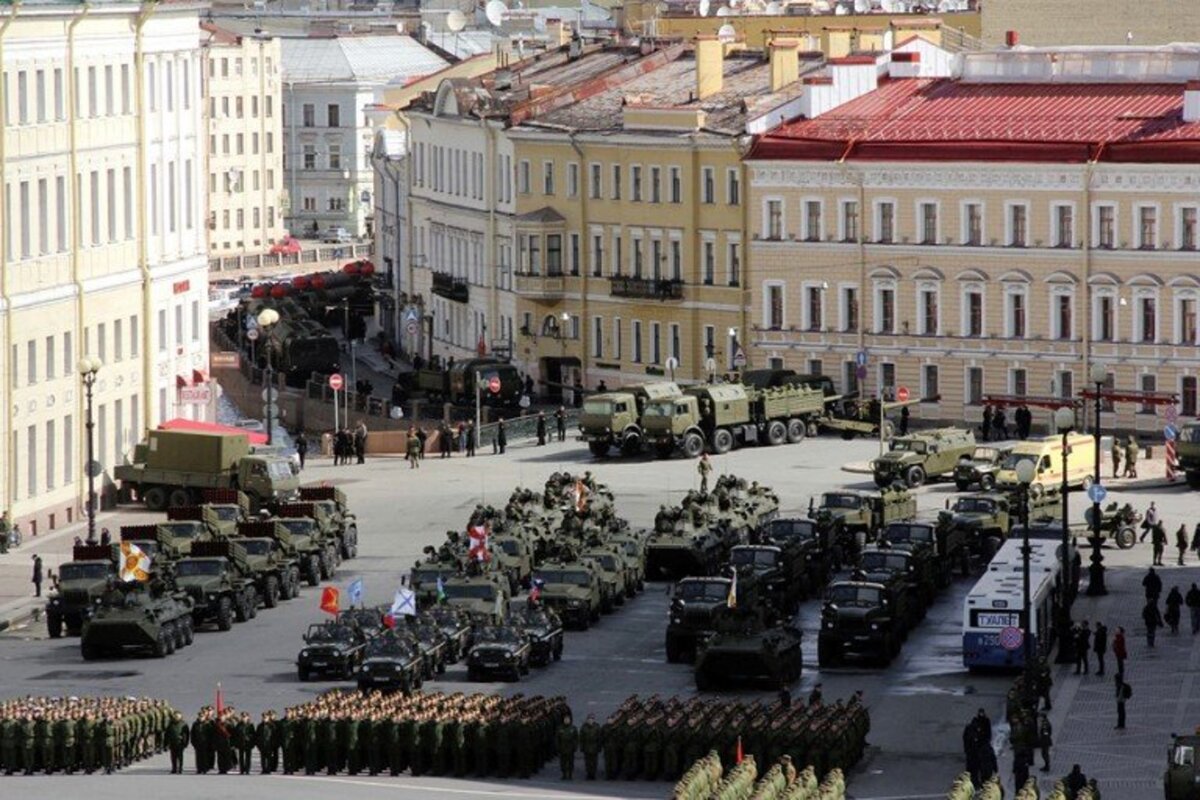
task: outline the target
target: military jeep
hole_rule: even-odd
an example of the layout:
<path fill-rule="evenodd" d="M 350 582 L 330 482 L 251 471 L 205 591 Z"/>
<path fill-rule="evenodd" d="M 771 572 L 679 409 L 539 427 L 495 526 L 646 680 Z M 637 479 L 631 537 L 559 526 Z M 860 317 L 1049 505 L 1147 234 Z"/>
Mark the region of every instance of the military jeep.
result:
<path fill-rule="evenodd" d="M 971 554 L 988 562 L 1009 535 L 1013 522 L 1010 498 L 1002 493 L 980 493 L 960 497 L 953 501 L 946 500 L 946 509 L 939 512 L 938 524 L 941 529 L 962 531 L 965 535 L 967 548 Z"/>
<path fill-rule="evenodd" d="M 973 454 L 976 446 L 973 431 L 955 428 L 942 428 L 892 438 L 889 452 L 872 462 L 873 477 L 877 486 L 882 487 L 901 481 L 910 488 L 921 486 L 929 479 L 953 473 L 960 459 Z"/>
<path fill-rule="evenodd" d="M 1000 446 L 977 445 L 971 455 L 961 457 L 954 469 L 953 477 L 958 490 L 967 491 L 972 485 L 978 485 L 981 490 L 986 492 L 996 488 L 997 474 L 1004 456 L 1012 449 L 1012 445 Z"/>
<path fill-rule="evenodd" d="M 541 582 L 541 601 L 559 615 L 565 625 L 585 630 L 600 618 L 603 593 L 599 574 L 594 564 L 588 561 L 556 562 L 552 561 L 544 564 L 535 571 L 534 582 Z"/>

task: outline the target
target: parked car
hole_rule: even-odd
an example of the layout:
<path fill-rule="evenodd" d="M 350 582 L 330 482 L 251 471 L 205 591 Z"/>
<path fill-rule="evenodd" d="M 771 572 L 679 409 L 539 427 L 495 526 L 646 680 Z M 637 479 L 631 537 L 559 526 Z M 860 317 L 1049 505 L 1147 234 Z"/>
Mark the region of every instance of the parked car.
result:
<path fill-rule="evenodd" d="M 293 236 L 287 235 L 272 245 L 269 253 L 273 255 L 286 254 L 295 254 L 300 253 L 302 248 L 300 242 Z"/>
<path fill-rule="evenodd" d="M 321 239 L 323 243 L 332 243 L 336 244 L 352 242 L 353 238 L 347 229 L 339 226 L 330 228 L 322 235 Z"/>

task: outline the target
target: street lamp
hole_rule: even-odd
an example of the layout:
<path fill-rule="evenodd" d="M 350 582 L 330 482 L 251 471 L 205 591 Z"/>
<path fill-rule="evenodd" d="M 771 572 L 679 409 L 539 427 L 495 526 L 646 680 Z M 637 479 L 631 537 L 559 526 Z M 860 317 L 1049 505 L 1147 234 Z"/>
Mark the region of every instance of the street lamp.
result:
<path fill-rule="evenodd" d="M 1060 488 L 1062 509 L 1062 533 L 1061 550 L 1062 574 L 1061 589 L 1056 619 L 1058 646 L 1056 663 L 1073 663 L 1075 659 L 1075 643 L 1072 636 L 1071 606 L 1073 602 L 1076 585 L 1072 579 L 1073 565 L 1069 554 L 1070 532 L 1069 534 L 1068 478 L 1069 434 L 1073 431 L 1075 424 L 1075 416 L 1073 408 L 1061 407 L 1055 411 L 1054 420 L 1057 430 L 1061 432 L 1062 440 L 1062 479 Z"/>
<path fill-rule="evenodd" d="M 1023 636 L 1022 645 L 1025 699 L 1027 703 L 1034 697 L 1034 674 L 1033 655 L 1031 645 L 1031 623 L 1032 615 L 1031 602 L 1030 569 L 1031 548 L 1029 533 L 1029 498 L 1030 486 L 1036 474 L 1034 463 L 1028 459 L 1021 459 L 1014 469 L 1020 489 L 1020 510 L 1023 532 L 1022 553 L 1023 574 L 1023 589 L 1022 624 Z"/>
<path fill-rule="evenodd" d="M 1101 528 L 1101 505 L 1099 500 L 1100 494 L 1096 493 L 1093 500 L 1092 517 L 1092 535 L 1090 541 L 1092 549 L 1089 570 L 1088 596 L 1101 596 L 1107 594 L 1105 583 L 1105 570 L 1101 548 L 1102 543 Z M 1107 368 L 1101 364 L 1092 364 L 1089 376 L 1096 388 L 1095 403 L 1095 418 L 1093 434 L 1094 440 L 1094 486 L 1101 486 L 1102 477 L 1101 468 L 1101 392 L 1107 381 Z M 1112 446 L 1116 447 L 1115 438 Z"/>
<path fill-rule="evenodd" d="M 96 510 L 96 496 L 94 483 L 97 471 L 94 459 L 94 440 L 93 389 L 98 373 L 104 363 L 97 357 L 84 355 L 78 362 L 77 366 L 86 394 L 87 463 L 85 470 L 88 482 L 88 496 L 86 512 L 88 519 L 88 542 L 96 542 L 95 520 Z"/>
<path fill-rule="evenodd" d="M 279 313 L 271 308 L 265 308 L 257 315 L 258 328 L 266 333 L 267 339 L 265 343 L 266 357 L 265 380 L 266 390 L 264 400 L 265 421 L 268 446 L 273 443 L 272 409 L 276 394 L 273 376 L 271 339 L 272 335 L 272 328 L 280 319 Z"/>

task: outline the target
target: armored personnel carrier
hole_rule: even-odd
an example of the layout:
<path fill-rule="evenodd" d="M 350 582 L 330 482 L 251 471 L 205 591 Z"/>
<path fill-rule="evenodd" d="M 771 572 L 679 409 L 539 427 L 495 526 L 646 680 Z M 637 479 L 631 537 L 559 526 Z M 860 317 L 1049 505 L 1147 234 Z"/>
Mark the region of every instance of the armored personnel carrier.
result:
<path fill-rule="evenodd" d="M 193 641 L 192 602 L 186 595 L 173 591 L 165 581 L 155 577 L 146 583 L 135 582 L 111 584 L 93 615 L 84 623 L 81 633 L 81 654 L 85 660 L 136 653 L 146 653 L 161 659 Z"/>
<path fill-rule="evenodd" d="M 686 513 L 681 509 L 676 509 L 671 516 L 664 516 L 662 511 L 656 520 L 655 529 L 646 543 L 646 575 L 652 579 L 673 579 L 685 576 L 698 576 L 714 574 L 725 560 L 732 545 L 719 531 L 713 529 L 705 509 L 699 505 L 693 505 Z"/>
<path fill-rule="evenodd" d="M 78 635 L 84 623 L 92 614 L 96 605 L 111 582 L 117 579 L 114 550 L 112 545 L 75 545 L 73 553 L 73 560 L 60 566 L 58 587 L 49 597 L 46 607 L 46 618 L 48 634 L 52 638 L 60 638 L 65 630 L 70 635 Z"/>
<path fill-rule="evenodd" d="M 694 668 L 696 687 L 701 691 L 752 684 L 765 684 L 773 688 L 784 688 L 798 680 L 802 672 L 801 632 L 790 624 L 768 627 L 755 607 L 740 607 L 721 609 L 715 614 L 715 632 L 700 645 Z"/>

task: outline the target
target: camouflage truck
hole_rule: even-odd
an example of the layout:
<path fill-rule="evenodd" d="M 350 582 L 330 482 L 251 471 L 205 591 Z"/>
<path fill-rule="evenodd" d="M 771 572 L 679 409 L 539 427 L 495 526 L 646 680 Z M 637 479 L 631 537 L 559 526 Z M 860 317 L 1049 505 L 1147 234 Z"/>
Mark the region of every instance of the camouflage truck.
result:
<path fill-rule="evenodd" d="M 757 584 L 759 604 L 768 618 L 790 618 L 798 609 L 802 591 L 807 577 L 804 553 L 798 542 L 790 542 L 782 545 L 766 544 L 749 544 L 736 546 L 731 550 L 730 565 L 738 574 L 739 582 L 745 579 L 753 580 Z"/>
<path fill-rule="evenodd" d="M 410 574 L 410 584 L 416 594 L 417 601 L 420 608 L 427 608 L 435 605 L 440 602 L 439 591 L 439 579 L 442 584 L 461 573 L 463 568 L 458 560 L 449 561 L 439 559 L 434 555 L 414 564 Z"/>
<path fill-rule="evenodd" d="M 1002 493 L 985 492 L 960 497 L 952 501 L 947 499 L 945 509 L 939 512 L 938 519 L 939 528 L 960 531 L 965 535 L 967 552 L 987 563 L 1008 537 L 1013 524 L 1012 509 L 1009 496 Z"/>
<path fill-rule="evenodd" d="M 293 599 L 299 595 L 302 578 L 298 562 L 294 556 L 289 556 L 279 541 L 270 537 L 261 537 L 253 538 L 236 536 L 229 539 L 244 550 L 247 563 L 252 575 L 259 596 L 267 607 L 273 607 L 278 601 Z"/>
<path fill-rule="evenodd" d="M 579 420 L 580 433 L 595 457 L 606 457 L 614 447 L 618 448 L 621 455 L 627 457 L 639 454 L 642 450 L 645 436 L 642 426 L 642 414 L 647 403 L 677 398 L 682 394 L 677 384 L 673 382 L 657 382 L 624 387 L 616 391 L 593 395 L 584 399 Z"/>
<path fill-rule="evenodd" d="M 237 524 L 247 518 L 229 515 L 233 518 L 225 518 L 225 514 L 215 508 L 204 505 L 176 506 L 167 510 L 167 520 L 174 522 L 196 522 L 201 524 L 209 535 L 220 538 L 229 538 L 236 535 Z M 222 511 L 229 507 L 221 506 Z"/>
<path fill-rule="evenodd" d="M 48 633 L 51 638 L 60 638 L 65 630 L 70 635 L 78 635 L 84 623 L 89 619 L 110 583 L 117 581 L 116 556 L 117 548 L 112 545 L 75 545 L 71 561 L 61 565 L 59 569 L 57 586 L 48 599 L 45 612 Z"/>
<path fill-rule="evenodd" d="M 908 601 L 902 582 L 890 577 L 886 582 L 854 579 L 835 581 L 827 588 L 821 613 L 820 631 L 818 637 L 818 662 L 821 667 L 838 666 L 850 655 L 872 657 L 886 665 L 898 653 L 908 630 L 907 620 L 911 615 L 905 605 Z"/>
<path fill-rule="evenodd" d="M 801 575 L 797 582 L 797 590 L 802 599 L 812 596 L 827 583 L 833 570 L 833 557 L 834 541 L 832 527 L 819 525 L 815 520 L 804 518 L 775 518 L 760 528 L 757 537 L 760 542 L 786 548 L 794 548 L 799 551 L 803 566 Z"/>
<path fill-rule="evenodd" d="M 601 612 L 605 614 L 613 612 L 617 606 L 624 605 L 626 598 L 626 584 L 627 576 L 623 558 L 618 549 L 610 546 L 595 545 L 584 549 L 580 556 L 583 561 L 592 563 L 600 579 L 601 591 Z"/>
<path fill-rule="evenodd" d="M 122 526 L 120 530 L 120 540 L 135 544 L 155 562 L 163 563 L 175 561 L 188 555 L 194 542 L 212 539 L 212 532 L 205 523 L 194 521 L 169 521 L 155 524 Z"/>
<path fill-rule="evenodd" d="M 330 567 L 332 563 L 329 545 L 321 538 L 312 519 L 302 518 L 298 519 L 274 519 L 254 522 L 240 523 L 237 528 L 238 538 L 270 538 L 278 542 L 282 556 L 296 564 L 302 577 L 309 586 L 316 586 L 322 579 L 326 579 L 332 574 Z"/>
<path fill-rule="evenodd" d="M 328 486 L 310 486 L 299 488 L 299 499 L 301 503 L 313 502 L 326 516 L 331 522 L 337 534 L 342 558 L 351 560 L 357 556 L 358 534 L 356 515 L 351 511 L 345 493 L 339 488 Z"/>
<path fill-rule="evenodd" d="M 511 595 L 507 579 L 500 573 L 493 571 L 477 575 L 459 574 L 443 580 L 444 602 L 469 613 L 476 613 L 501 617 L 507 615 Z"/>
<path fill-rule="evenodd" d="M 291 521 L 303 518 L 311 521 L 320 540 L 324 543 L 327 553 L 325 565 L 328 574 L 324 574 L 322 578 L 329 578 L 341 563 L 351 538 L 356 547 L 356 528 L 331 515 L 330 503 L 306 502 L 278 504 L 276 517 L 280 520 L 287 520 L 290 527 Z"/>
<path fill-rule="evenodd" d="M 929 479 L 953 473 L 961 458 L 973 455 L 975 448 L 974 433 L 970 430 L 954 428 L 943 428 L 894 437 L 890 443 L 888 452 L 871 463 L 875 484 L 881 488 L 901 481 L 910 488 L 920 487 Z"/>
<path fill-rule="evenodd" d="M 603 593 L 599 574 L 592 562 L 577 561 L 548 561 L 540 565 L 534 572 L 534 581 L 541 584 L 541 602 L 555 611 L 566 626 L 573 626 L 584 631 L 600 618 Z"/>
<path fill-rule="evenodd" d="M 194 543 L 191 554 L 175 564 L 175 582 L 178 589 L 188 595 L 192 602 L 192 614 L 195 628 L 211 622 L 221 631 L 231 630 L 234 621 L 241 622 L 254 618 L 257 613 L 258 597 L 244 549 L 228 540 Z"/>
<path fill-rule="evenodd" d="M 863 544 L 874 539 L 880 529 L 889 523 L 916 517 L 916 497 L 903 487 L 884 487 L 877 493 L 854 490 L 837 490 L 823 493 L 817 506 L 810 499 L 809 516 L 821 527 L 829 530 L 833 540 L 835 564 L 854 563 Z"/>
<path fill-rule="evenodd" d="M 510 594 L 516 594 L 519 589 L 530 585 L 533 566 L 533 550 L 531 544 L 526 536 L 515 533 L 491 536 L 490 543 L 493 568 L 503 574 L 508 580 Z"/>
<path fill-rule="evenodd" d="M 741 445 L 760 444 L 773 446 L 801 441 L 806 435 L 810 423 L 815 423 L 824 412 L 826 398 L 822 390 L 798 385 L 783 386 L 758 390 L 739 384 L 705 384 L 688 388 L 681 397 L 648 403 L 642 417 L 647 440 L 652 444 L 658 457 L 665 458 L 678 451 L 690 458 L 698 457 L 706 449 L 715 454 L 723 454 Z"/>
<path fill-rule="evenodd" d="M 155 573 L 147 583 L 136 581 L 112 584 L 104 594 L 93 615 L 85 621 L 81 633 L 81 654 L 84 660 L 135 653 L 146 653 L 160 659 L 193 642 L 192 601 L 185 594 L 175 591 L 171 584 Z"/>
<path fill-rule="evenodd" d="M 956 568 L 965 578 L 970 572 L 970 555 L 966 533 L 957 527 L 939 524 L 939 519 L 920 519 L 890 523 L 880 534 L 880 542 L 885 542 L 890 548 L 907 550 L 919 559 L 929 561 L 935 582 L 934 591 L 949 586 Z M 930 594 L 928 600 L 932 601 L 934 595 Z"/>

